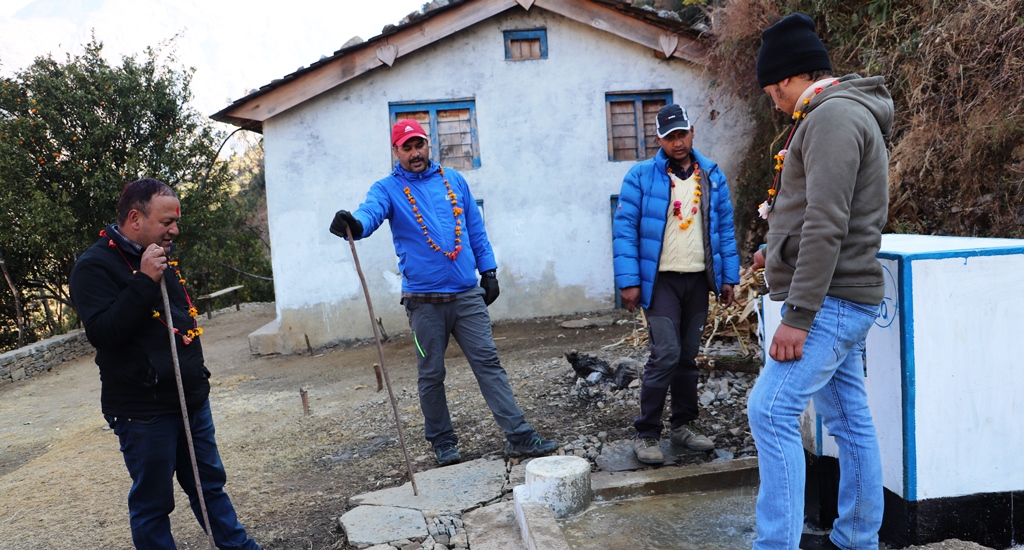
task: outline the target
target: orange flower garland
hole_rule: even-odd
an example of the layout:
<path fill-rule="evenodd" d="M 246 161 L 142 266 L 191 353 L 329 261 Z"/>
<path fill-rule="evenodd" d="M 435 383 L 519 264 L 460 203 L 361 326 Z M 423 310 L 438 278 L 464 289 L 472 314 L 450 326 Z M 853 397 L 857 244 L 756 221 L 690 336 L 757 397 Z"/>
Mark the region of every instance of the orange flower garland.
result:
<path fill-rule="evenodd" d="M 812 98 L 822 92 L 826 87 L 838 84 L 839 80 L 834 80 L 827 86 L 814 88 L 812 95 L 803 99 L 800 108 L 793 113 L 792 118 L 794 122 L 791 128 L 784 147 L 773 158 L 775 161 L 774 169 L 775 173 L 771 186 L 767 191 L 768 199 L 759 205 L 758 212 L 761 218 L 766 219 L 773 208 L 775 199 L 777 194 L 778 184 L 784 164 L 785 158 L 788 152 L 789 145 L 799 123 L 807 116 L 806 109 Z"/>
<path fill-rule="evenodd" d="M 196 338 L 204 333 L 204 329 L 197 324 L 197 319 L 199 314 L 198 310 L 193 304 L 185 286 L 186 281 L 181 275 L 179 270 L 177 269 L 178 261 L 169 261 L 167 265 L 173 268 L 184 293 L 189 306 L 188 310 L 188 314 L 193 320 L 193 328 L 188 330 L 183 335 L 176 326 L 173 330 L 175 334 L 181 336 L 184 345 L 189 345 Z M 105 230 L 101 230 L 100 235 L 109 239 L 108 246 L 115 248 L 132 271 L 134 276 L 137 272 L 128 261 L 124 254 L 114 241 L 108 237 Z M 167 323 L 161 317 L 160 312 L 154 309 L 151 314 L 151 318 L 156 319 L 167 327 Z"/>
<path fill-rule="evenodd" d="M 458 200 L 448 181 L 444 176 L 444 172 L 443 167 L 439 167 L 439 174 L 442 176 L 444 184 L 447 190 L 446 195 L 452 205 L 452 209 L 453 215 L 456 221 L 455 228 L 455 248 L 451 251 L 443 251 L 440 246 L 435 243 L 430 236 L 427 226 L 408 185 L 403 188 L 404 193 L 411 206 L 416 220 L 420 225 L 427 243 L 431 249 L 442 253 L 451 260 L 455 260 L 462 249 L 461 241 L 462 229 L 462 221 L 460 218 L 463 212 L 462 208 L 458 207 Z"/>
<path fill-rule="evenodd" d="M 680 230 L 687 230 L 693 222 L 693 217 L 699 210 L 700 199 L 702 192 L 700 182 L 700 175 L 699 164 L 695 162 L 694 167 L 693 177 L 697 183 L 696 183 L 692 201 L 693 205 L 690 210 L 690 216 L 685 220 L 681 211 L 682 205 L 682 201 L 674 201 L 673 206 L 673 215 L 677 217 L 680 221 L 678 226 Z M 667 167 L 667 172 L 670 177 L 670 188 L 675 188 L 675 184 L 671 179 L 673 172 L 671 167 Z"/>

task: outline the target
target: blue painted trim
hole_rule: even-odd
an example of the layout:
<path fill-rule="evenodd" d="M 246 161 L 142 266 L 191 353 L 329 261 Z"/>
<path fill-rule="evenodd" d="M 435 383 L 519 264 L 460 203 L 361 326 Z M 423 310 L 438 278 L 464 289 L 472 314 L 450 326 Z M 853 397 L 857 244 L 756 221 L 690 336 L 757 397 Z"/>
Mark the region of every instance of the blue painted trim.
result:
<path fill-rule="evenodd" d="M 548 56 L 548 46 L 546 29 L 540 27 L 539 29 L 521 30 L 507 30 L 503 31 L 505 54 L 505 59 L 513 61 L 511 47 L 513 41 L 518 40 L 525 40 L 540 39 L 540 59 L 546 59 Z M 515 59 L 515 61 L 528 61 L 533 58 L 527 58 L 525 59 Z"/>
<path fill-rule="evenodd" d="M 437 131 L 437 110 L 449 110 L 468 109 L 470 113 L 471 146 L 473 159 L 473 168 L 479 168 L 481 164 L 477 127 L 475 101 L 474 97 L 448 100 L 423 100 L 389 103 L 389 117 L 392 125 L 398 121 L 401 114 L 415 112 L 428 112 L 430 119 L 430 143 L 432 159 L 440 163 L 440 142 Z"/>
<path fill-rule="evenodd" d="M 991 248 L 966 249 L 916 253 L 906 253 L 888 252 L 880 251 L 877 255 L 878 258 L 894 260 L 929 260 L 991 256 L 1016 255 L 1024 254 L 1024 246 L 1019 247 Z"/>
<path fill-rule="evenodd" d="M 619 194 L 612 194 L 610 197 L 610 206 L 612 230 L 612 234 L 614 235 L 614 220 L 619 198 Z M 615 281 L 613 270 L 613 281 L 614 301 L 616 309 L 623 309 L 622 298 L 620 293 L 620 289 Z M 614 259 L 614 245 L 612 241 L 613 252 L 612 255 Z M 612 240 L 614 242 L 614 236 Z"/>
<path fill-rule="evenodd" d="M 673 103 L 672 91 L 631 92 L 618 93 L 609 91 L 605 94 L 606 106 L 613 102 L 634 101 L 634 121 L 637 138 L 636 160 L 646 159 L 646 138 L 643 117 L 643 102 L 651 100 L 663 100 L 667 106 Z M 625 162 L 625 160 L 615 161 L 611 146 L 609 144 L 609 161 L 618 162 Z M 611 132 L 611 120 L 608 119 L 608 138 L 610 144 L 613 139 Z"/>
<path fill-rule="evenodd" d="M 396 112 L 396 106 L 401 111 L 421 111 L 427 109 L 401 109 L 402 107 L 413 106 L 423 106 L 446 105 L 441 109 L 452 108 L 448 105 L 457 104 L 469 104 L 471 107 L 475 102 L 475 98 L 470 97 L 464 98 L 456 98 L 445 100 L 417 100 L 393 102 L 389 103 L 392 115 Z M 464 106 L 456 108 L 466 108 Z"/>
<path fill-rule="evenodd" d="M 823 456 L 823 420 L 821 415 L 816 413 L 816 456 L 820 457 Z"/>
<path fill-rule="evenodd" d="M 482 219 L 485 219 L 484 204 L 484 199 L 475 199 L 475 202 L 480 213 Z"/>
<path fill-rule="evenodd" d="M 910 502 L 917 501 L 917 460 L 916 437 L 916 372 L 914 342 L 913 282 L 912 263 L 907 257 L 896 258 L 899 268 L 899 307 L 901 311 L 900 320 L 900 347 L 902 370 L 902 380 L 901 384 L 903 407 L 903 459 L 904 499 Z"/>

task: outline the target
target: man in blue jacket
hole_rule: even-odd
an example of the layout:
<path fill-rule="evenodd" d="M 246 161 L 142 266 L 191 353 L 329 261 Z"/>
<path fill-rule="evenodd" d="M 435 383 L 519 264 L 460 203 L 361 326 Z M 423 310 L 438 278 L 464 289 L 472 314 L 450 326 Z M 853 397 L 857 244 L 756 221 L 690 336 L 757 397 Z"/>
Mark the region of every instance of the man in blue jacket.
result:
<path fill-rule="evenodd" d="M 347 228 L 356 240 L 370 236 L 385 220 L 389 220 L 402 279 L 402 299 L 412 330 L 418 361 L 418 390 L 426 439 L 432 444 L 439 466 L 458 463 L 461 459 L 446 399 L 444 353 L 453 334 L 476 377 L 483 396 L 496 421 L 506 435 L 505 454 L 512 457 L 539 456 L 555 451 L 559 444 L 542 438 L 525 419 L 522 411 L 516 403 L 506 374 L 498 359 L 487 308 L 499 295 L 495 260 L 477 205 L 464 178 L 454 170 L 430 161 L 427 134 L 416 120 L 399 120 L 392 128 L 392 149 L 398 160 L 391 174 L 372 185 L 366 199 L 355 212 L 337 211 L 329 230 L 344 239 Z M 482 274 L 478 287 L 476 272 Z"/>
<path fill-rule="evenodd" d="M 694 130 L 684 109 L 675 103 L 662 108 L 655 119 L 660 149 L 655 157 L 634 165 L 624 179 L 613 223 L 614 272 L 624 305 L 630 310 L 643 307 L 649 327 L 650 355 L 642 378 L 639 415 L 634 419 L 634 449 L 640 463 L 663 464 L 664 456 L 658 445 L 662 430 L 662 415 L 667 395 L 671 392 L 671 443 L 706 452 L 714 447 L 713 442 L 691 425 L 699 416 L 697 394 L 698 371 L 695 361 L 707 315 L 710 290 L 727 306 L 733 302 L 733 286 L 739 282 L 739 259 L 735 243 L 733 215 L 726 178 L 716 164 L 693 149 Z"/>

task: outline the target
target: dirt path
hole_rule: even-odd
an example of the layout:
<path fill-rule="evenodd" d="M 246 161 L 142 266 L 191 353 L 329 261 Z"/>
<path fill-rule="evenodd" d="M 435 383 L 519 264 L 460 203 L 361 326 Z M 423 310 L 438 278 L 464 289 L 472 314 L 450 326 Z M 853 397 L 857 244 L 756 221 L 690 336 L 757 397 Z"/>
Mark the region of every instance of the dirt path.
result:
<path fill-rule="evenodd" d="M 305 356 L 252 357 L 249 353 L 246 335 L 273 319 L 272 306 L 248 304 L 240 313 L 230 309 L 203 323 L 208 368 L 213 372 L 211 400 L 219 445 L 229 476 L 227 488 L 248 531 L 267 549 L 347 548 L 333 518 L 345 512 L 347 498 L 372 489 L 399 484 L 406 480 L 386 392 L 377 393 L 370 365 L 378 360 L 372 343 L 332 349 Z M 131 548 L 125 499 L 130 483 L 114 435 L 105 425 L 99 409 L 99 378 L 91 355 L 30 380 L 0 387 L 0 549 L 38 549 Z M 556 319 L 503 323 L 494 328 L 499 351 L 527 418 L 546 436 L 567 440 L 574 435 L 610 431 L 613 437 L 625 437 L 632 415 L 571 407 L 551 397 L 572 384 L 571 371 L 561 354 L 567 349 L 595 350 L 630 333 L 632 325 L 580 330 L 560 329 Z M 454 343 L 449 351 L 449 398 L 464 458 L 470 459 L 501 450 L 503 439 L 486 409 L 468 367 Z M 386 344 L 386 356 L 417 469 L 434 468 L 429 448 L 422 438 L 422 422 L 416 397 L 414 359 L 407 334 L 399 334 Z M 171 524 L 180 548 L 206 548 L 206 539 L 192 516 L 181 491 Z M 299 388 L 308 389 L 311 414 L 303 417 Z M 395 333 L 407 327 L 385 327 Z"/>

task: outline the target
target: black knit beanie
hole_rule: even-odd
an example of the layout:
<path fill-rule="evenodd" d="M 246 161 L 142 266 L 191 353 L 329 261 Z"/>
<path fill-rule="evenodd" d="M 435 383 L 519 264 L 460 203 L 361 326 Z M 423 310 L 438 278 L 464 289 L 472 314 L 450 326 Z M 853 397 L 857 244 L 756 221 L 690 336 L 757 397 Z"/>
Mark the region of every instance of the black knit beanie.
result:
<path fill-rule="evenodd" d="M 760 87 L 775 84 L 791 76 L 821 70 L 831 71 L 832 67 L 827 51 L 815 32 L 815 23 L 808 15 L 796 13 L 782 19 L 762 32 L 762 43 L 758 56 L 756 67 L 757 80 Z"/>

